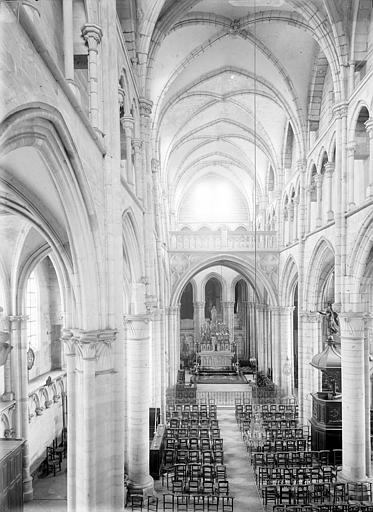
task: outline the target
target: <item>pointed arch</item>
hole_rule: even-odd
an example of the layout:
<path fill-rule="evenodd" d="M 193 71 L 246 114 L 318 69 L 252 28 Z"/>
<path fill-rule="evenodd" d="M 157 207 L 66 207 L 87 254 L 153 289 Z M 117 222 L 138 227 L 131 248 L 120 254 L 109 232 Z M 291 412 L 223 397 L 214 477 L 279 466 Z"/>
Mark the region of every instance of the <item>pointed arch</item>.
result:
<path fill-rule="evenodd" d="M 280 276 L 279 284 L 280 282 L 279 290 L 281 290 L 280 295 L 280 303 L 284 306 L 291 306 L 292 304 L 295 289 L 298 282 L 298 267 L 296 262 L 293 256 L 289 255 L 286 261 Z"/>
<path fill-rule="evenodd" d="M 325 237 L 321 237 L 316 244 L 312 253 L 307 269 L 304 289 L 305 309 L 308 309 L 312 311 L 316 310 L 320 303 L 324 284 L 328 276 L 334 267 L 335 263 L 335 253 L 332 244 Z"/>

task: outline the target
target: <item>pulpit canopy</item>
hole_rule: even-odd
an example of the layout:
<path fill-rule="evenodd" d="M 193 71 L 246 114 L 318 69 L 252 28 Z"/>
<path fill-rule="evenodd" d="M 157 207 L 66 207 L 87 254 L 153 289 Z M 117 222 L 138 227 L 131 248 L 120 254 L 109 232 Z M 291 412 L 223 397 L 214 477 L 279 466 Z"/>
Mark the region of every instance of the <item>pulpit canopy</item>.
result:
<path fill-rule="evenodd" d="M 339 350 L 332 339 L 328 339 L 326 346 L 321 352 L 312 357 L 310 364 L 314 367 L 321 370 L 336 369 L 341 369 L 341 354 Z"/>

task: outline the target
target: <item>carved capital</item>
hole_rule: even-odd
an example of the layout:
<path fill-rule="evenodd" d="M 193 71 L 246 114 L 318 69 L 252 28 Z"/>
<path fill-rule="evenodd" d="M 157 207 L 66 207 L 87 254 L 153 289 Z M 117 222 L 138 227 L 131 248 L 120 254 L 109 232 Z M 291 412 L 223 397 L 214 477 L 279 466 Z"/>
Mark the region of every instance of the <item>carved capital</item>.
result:
<path fill-rule="evenodd" d="M 143 98 L 139 98 L 139 102 L 140 116 L 147 117 L 151 116 L 153 103 L 151 100 L 141 97 Z"/>
<path fill-rule="evenodd" d="M 18 323 L 25 322 L 29 319 L 28 315 L 10 315 L 8 318 L 9 322 L 12 323 Z"/>
<path fill-rule="evenodd" d="M 341 326 L 341 339 L 343 342 L 343 338 L 358 338 L 362 339 L 364 337 L 367 321 L 369 315 L 365 313 L 357 312 L 343 312 L 339 315 Z"/>
<path fill-rule="evenodd" d="M 321 323 L 321 319 L 319 313 L 317 312 L 302 310 L 298 312 L 301 319 L 303 322 L 314 323 Z"/>
<path fill-rule="evenodd" d="M 347 155 L 350 157 L 354 157 L 357 145 L 355 141 L 352 141 L 347 144 Z"/>
<path fill-rule="evenodd" d="M 373 118 L 370 118 L 364 123 L 368 134 L 370 139 L 373 138 Z"/>
<path fill-rule="evenodd" d="M 233 301 L 225 301 L 223 302 L 222 303 L 223 307 L 230 308 L 234 307 L 235 302 Z"/>
<path fill-rule="evenodd" d="M 177 315 L 179 313 L 180 309 L 180 307 L 178 306 L 167 307 L 166 311 L 168 315 Z"/>
<path fill-rule="evenodd" d="M 124 105 L 125 96 L 125 92 L 123 88 L 122 87 L 118 87 L 118 102 L 121 107 L 125 106 Z"/>
<path fill-rule="evenodd" d="M 128 115 L 125 115 L 120 118 L 120 120 L 121 124 L 127 136 L 128 136 L 132 137 L 134 126 L 134 120 L 132 116 Z"/>
<path fill-rule="evenodd" d="M 314 176 L 314 180 L 316 184 L 317 187 L 320 188 L 321 188 L 323 179 L 323 176 L 320 174 L 315 174 Z"/>
<path fill-rule="evenodd" d="M 335 104 L 332 109 L 334 115 L 338 118 L 347 117 L 348 111 L 348 103 L 346 102 L 341 102 L 336 104 Z"/>
<path fill-rule="evenodd" d="M 106 360 L 111 351 L 111 346 L 116 337 L 117 331 L 106 329 L 108 330 L 92 331 L 76 331 L 74 334 L 75 349 L 77 355 L 80 360 L 99 361 L 103 356 Z"/>
<path fill-rule="evenodd" d="M 334 172 L 335 168 L 335 166 L 334 162 L 327 162 L 324 167 L 325 171 L 325 174 L 331 177 Z"/>
<path fill-rule="evenodd" d="M 132 146 L 133 150 L 135 153 L 139 153 L 141 150 L 143 143 L 142 139 L 134 138 L 132 140 Z"/>
<path fill-rule="evenodd" d="M 64 345 L 65 349 L 65 353 L 67 356 L 71 355 L 75 355 L 75 339 L 73 336 L 73 332 L 69 329 L 63 329 L 62 332 L 61 341 Z"/>
<path fill-rule="evenodd" d="M 301 172 L 306 173 L 307 167 L 307 163 L 305 159 L 299 159 L 296 164 L 297 170 L 299 172 Z"/>
<path fill-rule="evenodd" d="M 160 163 L 159 165 L 159 160 L 152 158 L 151 163 L 151 169 L 153 174 L 158 173 L 159 171 Z"/>
<path fill-rule="evenodd" d="M 87 43 L 89 51 L 97 51 L 98 45 L 101 41 L 102 37 L 102 30 L 100 26 L 95 24 L 85 24 L 82 28 L 82 35 Z"/>

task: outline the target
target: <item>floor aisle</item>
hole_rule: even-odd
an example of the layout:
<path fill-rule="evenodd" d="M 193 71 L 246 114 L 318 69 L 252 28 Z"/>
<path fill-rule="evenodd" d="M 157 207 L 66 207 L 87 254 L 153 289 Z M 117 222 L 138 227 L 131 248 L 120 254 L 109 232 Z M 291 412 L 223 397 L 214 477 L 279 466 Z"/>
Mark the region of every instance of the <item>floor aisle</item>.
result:
<path fill-rule="evenodd" d="M 236 422 L 234 408 L 226 408 L 220 407 L 217 412 L 221 436 L 224 444 L 224 462 L 227 467 L 227 478 L 230 484 L 230 495 L 235 496 L 234 503 L 234 512 L 262 512 L 266 509 L 264 509 L 256 487 L 254 474 L 252 469 L 246 449 L 242 440 L 240 431 Z"/>

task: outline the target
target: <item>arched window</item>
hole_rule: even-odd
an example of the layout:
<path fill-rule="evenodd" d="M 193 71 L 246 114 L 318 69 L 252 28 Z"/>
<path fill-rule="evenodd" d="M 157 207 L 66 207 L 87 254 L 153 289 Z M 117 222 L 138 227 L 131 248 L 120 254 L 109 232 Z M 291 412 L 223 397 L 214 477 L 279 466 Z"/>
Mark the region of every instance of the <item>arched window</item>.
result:
<path fill-rule="evenodd" d="M 27 324 L 27 330 L 28 346 L 32 348 L 34 351 L 39 349 L 38 317 L 38 305 L 39 299 L 37 279 L 34 271 L 29 276 L 27 283 L 26 291 L 25 312 L 28 317 Z"/>

